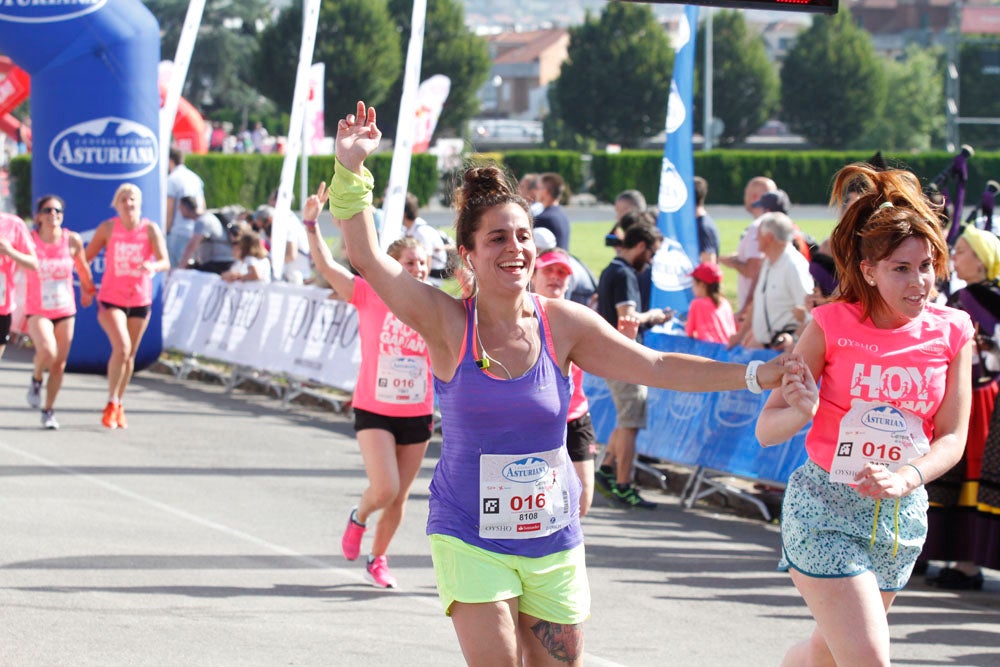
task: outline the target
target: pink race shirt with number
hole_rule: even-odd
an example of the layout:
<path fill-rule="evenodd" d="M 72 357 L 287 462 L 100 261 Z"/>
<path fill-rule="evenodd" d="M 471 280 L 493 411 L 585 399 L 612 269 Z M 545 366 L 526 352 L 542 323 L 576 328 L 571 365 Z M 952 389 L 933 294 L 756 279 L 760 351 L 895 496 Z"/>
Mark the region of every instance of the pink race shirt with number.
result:
<path fill-rule="evenodd" d="M 392 417 L 415 417 L 433 414 L 433 387 L 427 345 L 417 332 L 400 321 L 388 308 L 364 279 L 356 277 L 351 302 L 358 311 L 362 358 L 353 399 L 353 406 L 381 415 Z"/>
<path fill-rule="evenodd" d="M 26 313 L 30 315 L 39 315 L 49 319 L 54 319 L 76 315 L 76 306 L 73 285 L 74 262 L 70 252 L 68 231 L 62 230 L 60 238 L 52 243 L 43 242 L 36 230 L 32 232 L 32 239 L 35 245 L 39 268 L 37 272 L 27 272 Z"/>
<path fill-rule="evenodd" d="M 6 239 L 14 249 L 21 253 L 32 254 L 34 249 L 27 227 L 19 217 L 6 213 L 0 213 L 0 238 Z M 13 306 L 14 276 L 17 265 L 10 257 L 0 255 L 0 315 L 7 315 L 11 313 Z"/>
<path fill-rule="evenodd" d="M 146 306 L 152 304 L 152 273 L 142 267 L 143 263 L 155 259 L 149 236 L 148 225 L 154 224 L 144 218 L 133 230 L 127 230 L 115 216 L 112 220 L 112 230 L 105 249 L 105 267 L 98 296 L 99 301 L 121 307 L 133 307 Z"/>
<path fill-rule="evenodd" d="M 929 303 L 920 317 L 899 328 L 890 330 L 875 327 L 869 319 L 861 321 L 861 310 L 858 304 L 836 302 L 813 309 L 814 319 L 825 335 L 825 366 L 820 381 L 820 406 L 806 440 L 809 458 L 826 470 L 830 470 L 836 448 L 841 422 L 855 399 L 882 403 L 908 411 L 921 419 L 925 436 L 934 441 L 934 417 L 945 394 L 948 365 L 973 335 L 971 320 L 965 312 Z"/>

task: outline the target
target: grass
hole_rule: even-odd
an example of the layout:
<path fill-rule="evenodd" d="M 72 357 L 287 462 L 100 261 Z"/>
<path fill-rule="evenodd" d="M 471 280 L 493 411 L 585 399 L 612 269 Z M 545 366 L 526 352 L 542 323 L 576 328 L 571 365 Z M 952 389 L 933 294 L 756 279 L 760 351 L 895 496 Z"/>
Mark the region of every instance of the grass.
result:
<path fill-rule="evenodd" d="M 613 225 L 613 219 L 606 222 L 572 224 L 570 251 L 593 272 L 595 276 L 599 276 L 601 272 L 614 257 L 613 249 L 604 245 L 604 237 Z M 721 254 L 730 254 L 735 252 L 742 233 L 749 223 L 749 218 L 737 219 L 715 220 L 719 230 Z M 835 221 L 831 220 L 814 220 L 796 221 L 801 229 L 819 241 L 828 237 L 833 228 Z M 737 271 L 723 266 L 723 293 L 735 308 L 737 297 Z"/>

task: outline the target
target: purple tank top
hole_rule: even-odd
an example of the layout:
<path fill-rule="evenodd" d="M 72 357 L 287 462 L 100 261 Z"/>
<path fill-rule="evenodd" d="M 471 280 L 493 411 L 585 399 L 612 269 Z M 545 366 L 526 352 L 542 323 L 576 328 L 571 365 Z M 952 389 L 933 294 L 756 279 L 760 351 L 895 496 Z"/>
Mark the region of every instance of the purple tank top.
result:
<path fill-rule="evenodd" d="M 471 545 L 497 553 L 530 557 L 541 557 L 576 547 L 583 542 L 579 513 L 580 482 L 574 473 L 569 487 L 573 517 L 567 526 L 547 536 L 530 539 L 486 539 L 479 536 L 479 502 L 480 454 L 530 454 L 565 447 L 567 412 L 572 391 L 570 378 L 563 375 L 555 361 L 544 310 L 535 295 L 531 295 L 539 325 L 542 348 L 537 361 L 527 373 L 513 380 L 499 379 L 484 372 L 475 364 L 473 338 L 473 299 L 466 300 L 466 326 L 464 351 L 452 381 L 444 382 L 435 377 L 434 384 L 441 412 L 443 437 L 440 457 L 431 482 L 427 533 L 453 536 Z"/>

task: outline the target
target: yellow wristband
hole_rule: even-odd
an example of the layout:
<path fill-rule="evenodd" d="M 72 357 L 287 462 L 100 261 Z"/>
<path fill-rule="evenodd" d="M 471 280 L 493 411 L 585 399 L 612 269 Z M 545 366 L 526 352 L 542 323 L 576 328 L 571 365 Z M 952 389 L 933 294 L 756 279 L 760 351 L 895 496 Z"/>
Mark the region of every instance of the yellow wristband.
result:
<path fill-rule="evenodd" d="M 329 188 L 331 213 L 335 219 L 346 220 L 351 218 L 372 205 L 373 197 L 374 179 L 371 173 L 366 167 L 362 166 L 360 174 L 353 172 L 342 164 L 339 160 L 335 160 L 335 167 Z"/>

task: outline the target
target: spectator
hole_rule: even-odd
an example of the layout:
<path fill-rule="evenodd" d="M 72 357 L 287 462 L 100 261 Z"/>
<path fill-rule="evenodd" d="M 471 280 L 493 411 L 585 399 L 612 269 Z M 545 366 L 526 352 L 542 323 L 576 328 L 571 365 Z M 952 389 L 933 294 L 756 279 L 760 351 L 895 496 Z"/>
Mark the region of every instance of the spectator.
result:
<path fill-rule="evenodd" d="M 267 130 L 259 120 L 255 124 L 250 136 L 251 143 L 253 148 L 253 152 L 259 153 L 263 153 L 267 152 L 267 142 L 269 138 L 269 134 Z"/>
<path fill-rule="evenodd" d="M 620 318 L 635 317 L 640 325 L 653 325 L 666 322 L 671 316 L 660 309 L 639 310 L 641 299 L 637 275 L 651 262 L 662 241 L 662 235 L 657 228 L 644 224 L 634 224 L 626 231 L 621 251 L 601 274 L 598 285 L 598 312 L 617 330 Z M 606 380 L 617 410 L 617 424 L 611 435 L 600 467 L 595 476 L 598 488 L 609 497 L 627 507 L 655 508 L 656 504 L 642 498 L 631 482 L 637 432 L 646 426 L 647 388 L 642 385 L 616 380 Z"/>
<path fill-rule="evenodd" d="M 218 121 L 213 121 L 209 142 L 209 152 L 223 152 L 224 147 L 227 135 L 222 123 Z"/>
<path fill-rule="evenodd" d="M 429 276 L 427 282 L 439 287 L 443 284 L 443 277 L 447 263 L 447 254 L 445 245 L 440 233 L 431 227 L 419 214 L 419 203 L 417 197 L 413 194 L 408 192 L 405 199 L 403 213 L 403 235 L 408 238 L 414 238 L 419 241 L 424 248 L 429 262 Z"/>
<path fill-rule="evenodd" d="M 184 155 L 177 147 L 169 150 L 168 164 L 166 222 L 165 226 L 169 259 L 172 266 L 178 266 L 184 251 L 193 234 L 195 221 L 186 219 L 182 216 L 179 207 L 179 200 L 186 196 L 194 197 L 198 204 L 198 210 L 204 210 L 205 206 L 204 184 L 200 177 L 184 165 Z"/>
<path fill-rule="evenodd" d="M 705 204 L 708 191 L 708 185 L 707 180 L 699 176 L 694 176 L 694 187 L 696 199 L 695 206 L 696 223 L 698 236 L 700 262 L 716 263 L 719 255 L 719 234 L 717 226 L 713 219 L 708 213 Z"/>
<path fill-rule="evenodd" d="M 89 265 L 85 260 L 84 245 L 80 235 L 63 227 L 64 201 L 56 195 L 45 195 L 37 201 L 35 221 L 37 227 L 31 234 L 39 261 L 38 271 L 26 271 L 26 295 L 25 312 L 27 316 L 28 331 L 34 348 L 33 373 L 26 399 L 31 408 L 41 409 L 41 421 L 44 428 L 54 430 L 60 428 L 54 413 L 54 404 L 62 384 L 67 359 L 74 335 L 76 307 L 73 284 L 74 268 L 80 279 L 80 299 L 82 307 L 89 307 L 96 293 Z M 41 396 L 45 373 L 49 373 L 44 400 Z"/>
<path fill-rule="evenodd" d="M 256 282 L 271 283 L 271 267 L 267 251 L 258 232 L 250 230 L 242 233 L 232 242 L 233 253 L 235 260 L 229 269 L 221 274 L 221 278 L 227 282 Z"/>
<path fill-rule="evenodd" d="M 597 282 L 590 270 L 577 258 L 564 252 L 564 256 L 571 267 L 572 271 L 564 296 L 570 300 L 596 309 Z M 540 255 L 556 248 L 555 238 L 550 230 L 542 228 L 534 228 L 533 233 L 537 251 Z"/>
<path fill-rule="evenodd" d="M 647 203 L 645 197 L 639 190 L 634 189 L 630 189 L 622 192 L 617 196 L 614 204 L 616 216 L 616 220 L 620 221 L 629 212 L 644 213 L 647 211 Z"/>
<path fill-rule="evenodd" d="M 738 271 L 738 299 L 737 322 L 741 321 L 748 312 L 747 305 L 752 295 L 763 259 L 757 242 L 759 218 L 765 211 L 760 205 L 760 199 L 766 192 L 778 189 L 774 181 L 767 177 L 757 176 L 749 180 L 744 191 L 744 206 L 754 219 L 743 232 L 735 253 L 719 257 L 719 263 Z"/>
<path fill-rule="evenodd" d="M 142 216 L 142 193 L 136 185 L 125 182 L 116 191 L 112 204 L 118 215 L 99 224 L 86 248 L 86 261 L 90 264 L 101 250 L 105 249 L 105 268 L 97 297 L 99 305 L 97 320 L 110 341 L 111 351 L 107 368 L 109 398 L 102 415 L 102 425 L 110 429 L 125 429 L 128 425 L 123 405 L 124 395 L 133 374 L 137 352 L 149 322 L 152 302 L 152 275 L 170 269 L 165 240 L 158 226 Z"/>
<path fill-rule="evenodd" d="M 38 262 L 33 243 L 26 225 L 20 218 L 12 214 L 0 212 L 0 357 L 2 357 L 9 338 L 12 321 L 14 282 L 15 269 L 19 267 L 34 271 L 38 269 Z"/>
<path fill-rule="evenodd" d="M 281 279 L 292 284 L 303 284 L 306 277 L 311 275 L 311 267 L 308 251 L 308 242 L 305 235 L 305 230 L 300 220 L 290 211 L 282 217 L 285 227 L 285 250 L 283 260 L 283 267 Z M 271 258 L 269 265 L 273 269 L 275 253 L 280 251 L 273 245 L 273 227 L 277 214 L 273 204 L 259 206 L 254 215 L 255 222 L 262 234 L 266 235 Z M 276 198 L 272 195 L 271 202 Z"/>
<path fill-rule="evenodd" d="M 534 227 L 549 229 L 555 236 L 557 246 L 569 252 L 570 234 L 570 223 L 559 203 L 564 193 L 565 187 L 563 179 L 559 174 L 548 172 L 540 175 L 538 185 L 535 191 L 537 199 L 544 207 L 543 211 L 534 217 Z"/>
<path fill-rule="evenodd" d="M 685 324 L 685 331 L 688 336 L 699 340 L 727 344 L 737 330 L 731 305 L 721 292 L 722 271 L 717 264 L 704 262 L 698 265 L 692 273 L 694 298 L 691 302 Z"/>
<path fill-rule="evenodd" d="M 231 237 L 219 218 L 215 214 L 205 211 L 199 211 L 197 199 L 191 197 L 183 197 L 180 201 L 180 210 L 185 219 L 194 219 L 194 228 L 192 237 L 185 249 L 177 268 L 182 269 L 191 268 L 220 275 L 230 268 L 234 260 Z"/>
<path fill-rule="evenodd" d="M 518 194 L 524 198 L 529 204 L 529 210 L 533 218 L 537 217 L 545 208 L 537 199 L 536 192 L 540 184 L 540 178 L 538 174 L 534 173 L 528 173 L 521 178 L 518 185 Z"/>
<path fill-rule="evenodd" d="M 790 350 L 794 343 L 795 335 L 806 319 L 806 298 L 812 294 L 814 285 L 809 269 L 808 261 L 792 246 L 793 228 L 791 219 L 783 213 L 767 213 L 760 217 L 758 244 L 765 258 L 751 303 L 752 313 L 741 325 L 740 329 L 731 340 L 732 345 L 741 343 L 747 346 Z"/>

